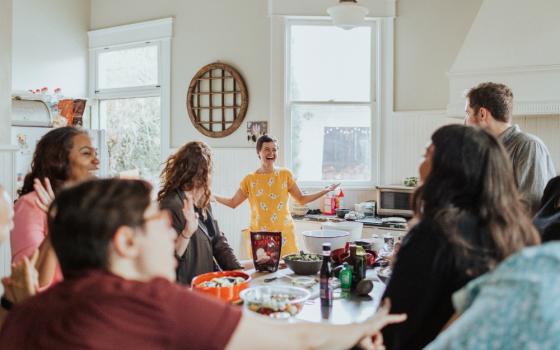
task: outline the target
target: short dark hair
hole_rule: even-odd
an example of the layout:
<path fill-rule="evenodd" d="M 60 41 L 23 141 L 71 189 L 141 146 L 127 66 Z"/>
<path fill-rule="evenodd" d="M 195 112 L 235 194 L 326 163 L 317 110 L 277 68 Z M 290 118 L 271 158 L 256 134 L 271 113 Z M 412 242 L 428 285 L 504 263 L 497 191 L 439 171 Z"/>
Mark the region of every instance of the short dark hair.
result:
<path fill-rule="evenodd" d="M 42 181 L 46 178 L 49 178 L 55 194 L 63 183 L 69 179 L 70 175 L 70 166 L 69 155 L 73 145 L 73 140 L 75 136 L 88 133 L 83 130 L 70 126 L 53 129 L 45 134 L 38 142 L 35 149 L 31 165 L 31 170 L 25 177 L 22 189 L 18 191 L 19 197 L 34 191 L 33 181 L 36 177 Z"/>
<path fill-rule="evenodd" d="M 257 139 L 256 148 L 257 152 L 260 152 L 263 146 L 263 143 L 272 142 L 273 142 L 276 144 L 278 143 L 277 139 L 272 137 L 268 135 L 264 135 L 260 137 L 259 137 L 258 141 Z"/>
<path fill-rule="evenodd" d="M 474 87 L 467 93 L 467 97 L 469 100 L 469 105 L 477 114 L 481 106 L 488 110 L 489 110 L 493 117 L 495 119 L 502 122 L 510 122 L 512 114 L 513 104 L 513 94 L 510 88 L 503 84 L 489 82 L 485 82 Z"/>
<path fill-rule="evenodd" d="M 108 254 L 110 242 L 118 228 L 122 226 L 137 227 L 142 227 L 144 223 L 143 215 L 150 202 L 151 184 L 141 180 L 109 179 L 91 180 L 61 191 L 56 197 L 49 209 L 48 216 L 48 226 L 50 238 L 62 270 L 64 277 L 90 269 L 108 269 Z"/>

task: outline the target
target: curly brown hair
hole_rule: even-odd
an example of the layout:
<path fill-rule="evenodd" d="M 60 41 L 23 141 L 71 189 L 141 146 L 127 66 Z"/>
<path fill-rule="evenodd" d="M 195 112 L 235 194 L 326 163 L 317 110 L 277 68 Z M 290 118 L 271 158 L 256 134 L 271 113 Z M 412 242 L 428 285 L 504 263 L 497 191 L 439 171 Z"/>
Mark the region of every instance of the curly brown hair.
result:
<path fill-rule="evenodd" d="M 18 191 L 18 195 L 22 196 L 33 191 L 33 180 L 36 178 L 43 182 L 46 177 L 50 180 L 53 190 L 55 193 L 61 188 L 62 184 L 68 180 L 70 176 L 70 166 L 69 155 L 73 145 L 73 141 L 75 136 L 88 133 L 74 127 L 67 126 L 54 129 L 45 134 L 39 141 L 36 146 L 31 165 L 31 170 L 25 177 L 22 189 Z"/>
<path fill-rule="evenodd" d="M 176 190 L 187 191 L 202 188 L 204 191 L 201 203 L 195 203 L 203 209 L 208 208 L 211 199 L 210 178 L 213 166 L 211 148 L 203 142 L 196 141 L 187 143 L 182 147 L 166 161 L 165 166 L 160 176 L 162 187 L 158 194 L 158 201 L 160 201 L 169 194 Z"/>

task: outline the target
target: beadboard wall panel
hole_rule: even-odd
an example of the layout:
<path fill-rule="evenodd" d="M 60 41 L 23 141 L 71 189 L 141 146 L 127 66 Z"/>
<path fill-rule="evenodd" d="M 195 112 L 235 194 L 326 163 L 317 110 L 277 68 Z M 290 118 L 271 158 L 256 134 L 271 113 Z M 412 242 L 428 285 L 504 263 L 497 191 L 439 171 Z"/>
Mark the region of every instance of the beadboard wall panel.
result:
<path fill-rule="evenodd" d="M 462 119 L 447 117 L 445 111 L 436 110 L 434 111 L 426 111 L 394 112 L 392 123 L 392 135 L 387 144 L 387 148 L 381 150 L 384 155 L 390 159 L 391 169 L 380 169 L 385 172 L 385 177 L 387 184 L 402 184 L 404 178 L 412 176 L 418 176 L 418 168 L 421 158 L 433 132 L 443 125 L 458 123 L 462 123 Z"/>
<path fill-rule="evenodd" d="M 241 181 L 246 175 L 258 169 L 260 163 L 254 148 L 213 148 L 214 169 L 212 183 L 213 193 L 228 197 L 233 196 L 238 189 Z M 246 201 L 235 210 L 215 202 L 212 207 L 215 218 L 217 219 L 221 230 L 225 235 L 236 254 L 239 254 L 241 243 L 241 231 L 249 227 L 250 213 L 248 201 Z"/>
<path fill-rule="evenodd" d="M 0 146 L 0 183 L 13 198 L 15 198 L 15 177 L 14 173 L 15 165 L 15 153 L 18 148 L 11 146 Z M 9 237 L 5 237 L 5 240 L 0 245 L 0 277 L 6 276 L 10 275 L 11 257 Z M 3 288 L 0 283 L 0 295 L 3 294 Z"/>

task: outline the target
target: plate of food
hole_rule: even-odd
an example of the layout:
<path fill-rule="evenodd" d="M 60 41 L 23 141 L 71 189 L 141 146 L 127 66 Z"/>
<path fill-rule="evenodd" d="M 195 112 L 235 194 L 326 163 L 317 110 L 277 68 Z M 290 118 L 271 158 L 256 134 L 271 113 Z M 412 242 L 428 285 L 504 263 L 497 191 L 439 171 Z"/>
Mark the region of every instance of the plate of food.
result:
<path fill-rule="evenodd" d="M 304 303 L 310 296 L 310 292 L 302 288 L 286 286 L 259 286 L 246 289 L 239 294 L 244 303 L 245 309 L 258 314 L 276 318 L 288 318 L 297 315 L 303 307 Z"/>

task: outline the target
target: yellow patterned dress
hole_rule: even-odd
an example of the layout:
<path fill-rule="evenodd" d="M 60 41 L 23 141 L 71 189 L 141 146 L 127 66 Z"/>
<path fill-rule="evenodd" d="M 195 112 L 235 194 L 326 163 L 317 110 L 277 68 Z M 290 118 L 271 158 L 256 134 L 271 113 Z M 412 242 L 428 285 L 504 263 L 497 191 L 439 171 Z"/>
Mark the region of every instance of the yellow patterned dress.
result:
<path fill-rule="evenodd" d="M 288 206 L 289 193 L 288 190 L 294 183 L 293 176 L 290 170 L 283 168 L 277 168 L 271 173 L 260 174 L 255 172 L 248 175 L 243 179 L 240 185 L 240 189 L 247 197 L 249 201 L 251 210 L 251 215 L 250 230 L 253 232 L 261 231 L 276 232 L 281 232 L 283 240 L 281 252 L 282 256 L 298 252 L 295 236 L 294 225 Z"/>

